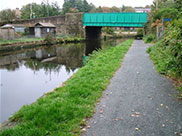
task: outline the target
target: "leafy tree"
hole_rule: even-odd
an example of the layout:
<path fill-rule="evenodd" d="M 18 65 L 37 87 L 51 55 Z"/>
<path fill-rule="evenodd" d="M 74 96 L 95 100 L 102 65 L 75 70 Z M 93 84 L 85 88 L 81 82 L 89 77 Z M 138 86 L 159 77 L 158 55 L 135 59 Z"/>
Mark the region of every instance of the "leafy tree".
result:
<path fill-rule="evenodd" d="M 21 17 L 23 19 L 29 19 L 35 17 L 35 18 L 44 17 L 51 16 L 60 15 L 59 9 L 60 9 L 57 2 L 50 4 L 45 3 L 41 2 L 43 3 L 39 4 L 34 3 L 28 4 L 22 7 L 21 12 L 22 12 Z M 31 12 L 30 8 L 32 5 L 32 14 L 31 16 Z"/>
<path fill-rule="evenodd" d="M 16 15 L 14 10 L 8 9 L 1 11 L 1 16 L 0 17 L 2 21 L 7 21 L 8 22 L 16 19 Z"/>
<path fill-rule="evenodd" d="M 63 9 L 63 14 L 71 12 L 73 12 L 73 8 L 75 12 L 89 12 L 94 8 L 96 7 L 92 4 L 90 4 L 85 0 L 64 0 Z"/>
<path fill-rule="evenodd" d="M 110 8 L 110 11 L 113 12 L 121 12 L 121 8 L 119 8 L 115 6 L 114 6 Z"/>
<path fill-rule="evenodd" d="M 96 12 L 103 12 L 103 10 L 101 6 L 100 5 L 97 9 L 96 7 Z"/>
<path fill-rule="evenodd" d="M 175 7 L 180 13 L 181 15 L 182 13 L 182 0 L 174 0 L 175 6 Z"/>
<path fill-rule="evenodd" d="M 126 8 L 123 4 L 121 10 L 123 12 L 124 12 Z"/>
<path fill-rule="evenodd" d="M 125 6 L 123 12 L 136 12 L 134 8 L 130 6 Z"/>
<path fill-rule="evenodd" d="M 173 8 L 163 8 L 161 9 L 156 11 L 153 16 L 153 21 L 154 23 L 157 19 L 160 20 L 163 18 L 170 18 L 175 19 L 177 14 L 178 14 L 178 13 L 177 9 Z"/>
<path fill-rule="evenodd" d="M 111 9 L 108 7 L 102 7 L 102 12 L 107 13 L 111 12 Z"/>

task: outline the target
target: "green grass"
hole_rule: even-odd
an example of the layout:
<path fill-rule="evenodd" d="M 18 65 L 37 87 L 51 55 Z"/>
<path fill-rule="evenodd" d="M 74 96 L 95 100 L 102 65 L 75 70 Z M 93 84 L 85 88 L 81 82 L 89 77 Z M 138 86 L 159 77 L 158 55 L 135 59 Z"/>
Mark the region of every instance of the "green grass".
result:
<path fill-rule="evenodd" d="M 178 73 L 177 71 L 179 71 L 179 66 L 176 66 L 175 58 L 172 54 L 171 56 L 170 50 L 171 50 L 169 46 L 163 46 L 161 41 L 158 42 L 152 46 L 148 48 L 147 52 L 150 54 L 150 57 L 154 63 L 157 71 L 161 74 L 162 74 L 171 78 L 175 80 L 173 81 L 176 81 L 177 88 L 179 91 L 179 92 L 181 96 L 182 90 L 182 78 Z"/>
<path fill-rule="evenodd" d="M 58 88 L 53 92 L 47 94 L 46 97 L 42 97 L 34 103 L 30 105 L 22 107 L 10 120 L 20 122 L 14 128 L 10 128 L 1 132 L 0 131 L 0 136 L 54 136 L 78 136 L 81 132 L 80 126 L 83 126 L 87 123 L 83 120 L 92 116 L 94 112 L 94 108 L 96 103 L 102 95 L 102 91 L 107 87 L 115 71 L 120 67 L 122 59 L 127 52 L 133 41 L 134 40 L 127 40 L 122 43 L 118 46 L 114 47 L 110 47 L 106 49 L 95 52 L 89 57 L 87 65 L 81 68 L 75 73 L 73 77 L 68 80 L 63 87 Z"/>
<path fill-rule="evenodd" d="M 22 38 L 18 38 L 13 40 L 2 40 L 4 41 L 0 40 L 0 44 L 4 44 L 17 43 L 30 42 L 35 41 L 39 41 L 44 39 L 42 38 L 34 38 L 20 37 Z"/>
<path fill-rule="evenodd" d="M 144 36 L 143 39 L 145 43 L 150 43 L 154 42 L 156 38 L 155 39 L 155 35 L 151 34 Z"/>
<path fill-rule="evenodd" d="M 6 44 L 21 43 L 27 42 L 40 41 L 45 39 L 43 38 L 33 38 L 21 37 L 23 38 L 19 38 L 12 40 L 0 40 L 0 45 L 2 44 Z M 77 42 L 85 40 L 83 39 L 85 38 L 73 37 L 62 37 L 58 36 L 56 37 L 57 41 L 66 42 L 75 42 L 76 41 Z"/>

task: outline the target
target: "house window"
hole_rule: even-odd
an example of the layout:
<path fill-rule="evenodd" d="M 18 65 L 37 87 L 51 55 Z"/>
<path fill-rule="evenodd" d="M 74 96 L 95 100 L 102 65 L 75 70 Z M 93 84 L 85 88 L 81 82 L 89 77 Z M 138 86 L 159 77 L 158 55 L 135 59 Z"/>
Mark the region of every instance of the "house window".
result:
<path fill-rule="evenodd" d="M 51 29 L 47 28 L 47 32 L 50 32 L 50 30 Z"/>

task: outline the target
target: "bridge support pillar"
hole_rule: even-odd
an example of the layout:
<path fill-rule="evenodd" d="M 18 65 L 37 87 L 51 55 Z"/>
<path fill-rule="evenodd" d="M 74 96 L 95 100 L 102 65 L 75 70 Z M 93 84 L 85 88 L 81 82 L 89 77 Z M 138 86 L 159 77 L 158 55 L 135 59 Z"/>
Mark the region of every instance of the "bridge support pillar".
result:
<path fill-rule="evenodd" d="M 86 30 L 86 56 L 87 56 L 91 53 L 92 53 L 93 50 L 96 50 L 101 48 L 101 31 L 102 27 L 89 27 L 87 26 L 85 30 Z"/>
<path fill-rule="evenodd" d="M 86 29 L 86 40 L 89 41 L 94 41 L 92 40 L 96 41 L 94 40 L 100 40 L 101 38 L 101 31 L 102 27 L 91 27 L 87 26 Z"/>

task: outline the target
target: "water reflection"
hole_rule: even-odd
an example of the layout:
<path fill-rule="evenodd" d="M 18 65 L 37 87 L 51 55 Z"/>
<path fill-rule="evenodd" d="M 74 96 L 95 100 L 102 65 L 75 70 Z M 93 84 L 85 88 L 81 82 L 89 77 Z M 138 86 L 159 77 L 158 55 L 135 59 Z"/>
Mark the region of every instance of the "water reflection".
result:
<path fill-rule="evenodd" d="M 62 65 L 66 66 L 67 71 L 73 71 L 78 68 L 82 66 L 82 58 L 85 51 L 85 47 L 84 44 L 76 44 L 78 45 L 53 46 L 52 47 L 35 50 L 30 51 L 18 54 L 9 55 L 0 57 L 0 69 L 6 69 L 12 71 L 14 71 L 20 68 L 23 63 L 26 67 L 31 69 L 35 71 L 42 69 L 46 70 L 44 71 L 53 70 L 57 70 L 62 67 L 60 66 Z M 22 60 L 26 62 L 22 63 Z"/>
<path fill-rule="evenodd" d="M 0 85 L 0 122 L 3 122 L 5 120 L 24 105 L 30 104 L 40 97 L 46 92 L 56 87 L 67 80 L 71 76 L 76 72 L 78 68 L 82 67 L 83 63 L 84 56 L 89 54 L 93 51 L 101 48 L 105 48 L 111 45 L 117 45 L 117 40 L 111 40 L 109 41 L 92 41 L 84 43 L 75 44 L 67 45 L 59 45 L 48 47 L 44 47 L 26 50 L 22 50 L 15 52 L 8 53 L 4 53 L 0 54 L 0 78 L 1 76 Z"/>

